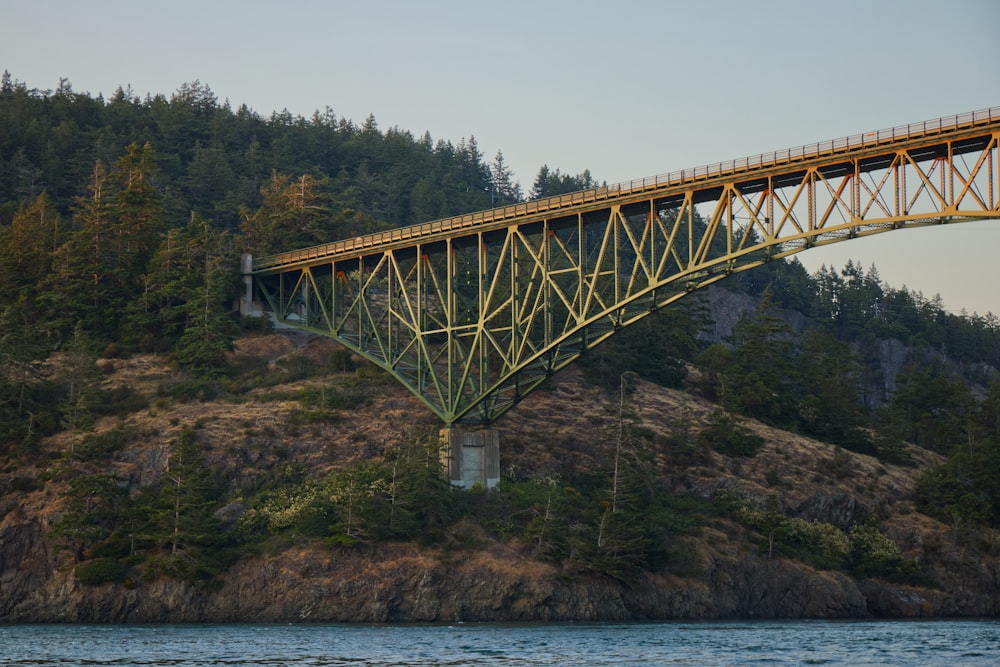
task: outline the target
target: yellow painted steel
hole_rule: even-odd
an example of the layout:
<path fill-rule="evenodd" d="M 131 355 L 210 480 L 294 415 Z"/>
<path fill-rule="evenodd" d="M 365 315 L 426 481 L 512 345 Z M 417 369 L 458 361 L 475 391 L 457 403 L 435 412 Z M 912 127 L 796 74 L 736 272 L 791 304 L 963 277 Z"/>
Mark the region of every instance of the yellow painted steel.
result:
<path fill-rule="evenodd" d="M 550 375 L 621 328 L 725 276 L 820 245 L 902 228 L 1000 217 L 999 107 L 506 207 L 256 259 L 252 271 L 255 288 L 282 322 L 335 338 L 392 373 L 445 422 L 492 423 Z"/>

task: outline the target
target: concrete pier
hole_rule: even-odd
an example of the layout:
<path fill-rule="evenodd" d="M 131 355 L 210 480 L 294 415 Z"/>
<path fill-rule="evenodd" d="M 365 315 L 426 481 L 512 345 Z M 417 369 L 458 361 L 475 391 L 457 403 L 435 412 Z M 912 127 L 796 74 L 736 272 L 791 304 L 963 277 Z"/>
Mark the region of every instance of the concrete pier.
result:
<path fill-rule="evenodd" d="M 442 444 L 442 463 L 452 485 L 466 488 L 470 488 L 478 484 L 485 488 L 493 488 L 498 484 L 500 475 L 499 454 L 499 431 L 492 429 L 475 429 L 453 426 L 440 430 L 440 437 Z"/>
<path fill-rule="evenodd" d="M 240 300 L 239 311 L 241 316 L 247 317 L 255 314 L 255 305 L 253 301 L 253 279 L 252 275 L 253 265 L 253 256 L 249 253 L 243 253 L 241 256 L 241 270 L 244 286 L 244 291 Z"/>

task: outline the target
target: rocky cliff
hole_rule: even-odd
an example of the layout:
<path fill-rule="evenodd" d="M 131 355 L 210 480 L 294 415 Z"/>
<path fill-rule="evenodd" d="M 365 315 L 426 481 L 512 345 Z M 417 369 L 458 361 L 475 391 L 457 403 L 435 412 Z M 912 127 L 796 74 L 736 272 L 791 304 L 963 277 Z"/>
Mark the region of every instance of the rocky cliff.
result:
<path fill-rule="evenodd" d="M 682 567 L 645 573 L 627 581 L 563 570 L 557 563 L 538 561 L 527 546 L 462 521 L 447 528 L 448 538 L 435 546 L 380 542 L 333 546 L 305 538 L 241 559 L 213 580 L 199 583 L 163 577 L 84 586 L 74 575 L 75 554 L 59 548 L 51 529 L 66 510 L 64 482 L 54 473 L 69 436 L 60 435 L 47 442 L 48 454 L 28 464 L 5 461 L 0 470 L 0 622 L 416 622 L 772 618 L 834 618 L 880 616 L 996 615 L 1000 609 L 1000 540 L 995 532 L 983 530 L 974 544 L 955 529 L 916 512 L 911 498 L 920 467 L 936 461 L 932 454 L 913 449 L 914 466 L 895 466 L 755 423 L 747 424 L 765 443 L 754 457 L 732 458 L 708 450 L 681 460 L 667 447 L 653 452 L 658 483 L 677 492 L 707 498 L 737 492 L 751 504 L 776 508 L 785 516 L 844 525 L 871 521 L 926 573 L 920 585 L 902 585 L 815 568 L 767 546 L 767 536 L 725 516 L 707 521 L 678 546 L 688 558 Z M 334 423 L 288 426 L 289 401 L 258 394 L 241 403 L 159 402 L 126 418 L 145 435 L 106 463 L 137 488 L 164 474 L 166 445 L 186 423 L 197 421 L 215 444 L 209 453 L 214 469 L 225 471 L 234 489 L 283 460 L 294 459 L 318 473 L 359 457 L 378 457 L 385 446 L 418 428 L 434 428 L 415 400 L 393 385 L 383 385 L 373 400 Z M 584 447 L 614 401 L 570 368 L 499 424 L 504 474 L 528 476 L 593 465 L 595 453 Z M 654 436 L 684 427 L 697 430 L 716 407 L 688 394 L 640 382 L 633 401 L 640 424 Z M 272 360 L 283 355 L 328 355 L 330 343 L 314 339 L 274 336 L 242 341 L 242 353 Z M 152 356 L 109 362 L 108 382 L 128 383 L 149 393 L 171 370 Z"/>

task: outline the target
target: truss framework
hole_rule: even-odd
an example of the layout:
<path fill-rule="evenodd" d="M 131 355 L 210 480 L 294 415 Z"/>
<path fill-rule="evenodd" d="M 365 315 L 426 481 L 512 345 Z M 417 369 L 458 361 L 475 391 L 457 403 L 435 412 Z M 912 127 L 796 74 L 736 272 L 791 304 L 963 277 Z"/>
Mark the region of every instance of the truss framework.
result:
<path fill-rule="evenodd" d="M 468 216 L 419 226 L 425 233 L 401 231 L 375 244 L 370 237 L 277 256 L 254 263 L 254 285 L 281 322 L 335 338 L 390 372 L 446 423 L 492 423 L 552 374 L 622 328 L 700 288 L 733 274 L 817 246 L 893 230 L 933 224 L 1000 218 L 1000 108 L 969 123 L 902 134 L 842 148 L 795 155 L 784 161 L 746 160 L 744 166 L 651 186 L 644 181 L 579 194 L 588 201 L 567 204 L 559 197 L 510 213 L 509 208 L 481 214 L 482 220 L 465 225 Z"/>

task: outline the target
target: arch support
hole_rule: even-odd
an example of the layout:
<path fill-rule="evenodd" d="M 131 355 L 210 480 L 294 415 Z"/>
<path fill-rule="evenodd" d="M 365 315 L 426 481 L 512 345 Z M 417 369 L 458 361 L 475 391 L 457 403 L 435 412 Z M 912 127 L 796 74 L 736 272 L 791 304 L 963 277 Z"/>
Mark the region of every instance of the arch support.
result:
<path fill-rule="evenodd" d="M 622 328 L 700 288 L 738 272 L 815 247 L 894 230 L 936 224 L 1000 218 L 1000 108 L 696 169 L 431 223 L 253 261 L 254 289 L 282 322 L 333 337 L 385 369 L 423 401 L 445 423 L 490 425 L 552 374 Z"/>

